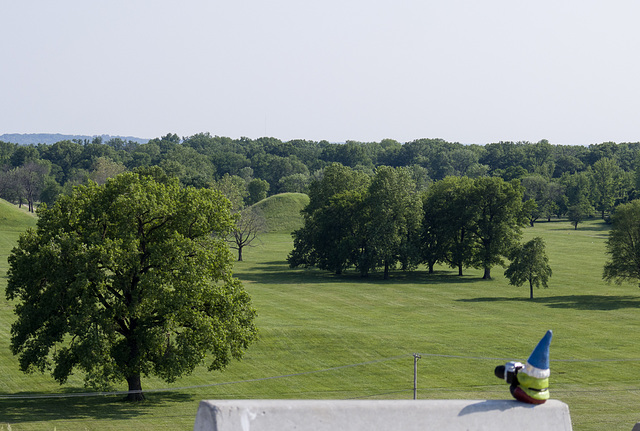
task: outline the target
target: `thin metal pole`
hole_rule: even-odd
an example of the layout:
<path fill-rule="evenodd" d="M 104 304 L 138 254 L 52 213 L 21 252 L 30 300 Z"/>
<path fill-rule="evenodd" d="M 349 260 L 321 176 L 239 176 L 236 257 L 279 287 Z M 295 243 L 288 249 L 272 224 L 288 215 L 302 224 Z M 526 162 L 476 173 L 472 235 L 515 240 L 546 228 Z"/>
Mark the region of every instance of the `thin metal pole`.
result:
<path fill-rule="evenodd" d="M 414 376 L 413 395 L 413 399 L 416 400 L 417 398 L 417 361 L 421 358 L 419 357 L 421 356 L 416 353 L 413 354 L 414 360 Z"/>

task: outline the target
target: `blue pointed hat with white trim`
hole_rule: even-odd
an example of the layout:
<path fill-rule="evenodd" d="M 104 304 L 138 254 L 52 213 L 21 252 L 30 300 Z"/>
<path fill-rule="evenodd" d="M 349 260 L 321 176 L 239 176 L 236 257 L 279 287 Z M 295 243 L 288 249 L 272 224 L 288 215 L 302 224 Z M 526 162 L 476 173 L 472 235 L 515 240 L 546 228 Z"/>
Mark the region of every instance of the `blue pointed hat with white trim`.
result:
<path fill-rule="evenodd" d="M 531 375 L 540 374 L 548 376 L 549 372 L 549 350 L 552 337 L 552 331 L 548 330 L 544 336 L 539 342 L 531 354 L 527 361 L 526 368 L 530 371 L 534 371 L 527 374 Z"/>

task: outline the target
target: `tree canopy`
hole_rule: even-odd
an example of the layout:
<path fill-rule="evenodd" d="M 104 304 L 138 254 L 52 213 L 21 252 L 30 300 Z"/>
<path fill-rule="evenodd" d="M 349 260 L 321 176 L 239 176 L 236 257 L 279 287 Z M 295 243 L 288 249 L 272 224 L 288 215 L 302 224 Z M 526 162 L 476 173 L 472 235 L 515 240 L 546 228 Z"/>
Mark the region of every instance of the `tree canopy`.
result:
<path fill-rule="evenodd" d="M 512 246 L 519 240 L 522 226 L 527 222 L 527 215 L 522 202 L 523 191 L 518 180 L 507 182 L 497 177 L 482 177 L 474 181 L 472 194 L 477 211 L 477 217 L 474 227 L 474 233 L 478 240 L 478 250 L 474 256 L 474 266 L 484 269 L 484 279 L 491 279 L 490 271 L 492 267 L 503 263 L 502 257 L 507 255 Z"/>
<path fill-rule="evenodd" d="M 379 167 L 372 176 L 360 171 L 335 163 L 325 169 L 320 180 L 312 182 L 310 186 L 310 202 L 303 211 L 305 225 L 294 233 L 294 248 L 288 258 L 290 266 L 315 266 L 341 274 L 347 267 L 354 266 L 365 276 L 383 266 L 385 279 L 389 277 L 389 271 L 399 263 L 404 270 L 420 262 L 420 225 L 422 218 L 422 203 L 409 169 L 403 168 Z"/>
<path fill-rule="evenodd" d="M 159 184 L 152 177 L 130 173 L 109 180 L 102 187 L 92 182 L 75 188 L 72 195 L 60 197 L 51 208 L 39 207 L 37 228 L 22 234 L 9 259 L 7 298 L 14 301 L 17 318 L 11 329 L 11 351 L 19 357 L 20 369 L 25 372 L 51 370 L 52 376 L 62 384 L 75 369 L 84 372 L 86 384 L 99 387 L 127 380 L 130 399 L 141 399 L 141 376 L 156 375 L 169 382 L 191 371 L 208 357 L 209 370 L 223 369 L 233 358 L 238 358 L 257 335 L 249 295 L 231 273 L 232 257 L 225 240 L 234 225 L 229 201 L 214 189 L 182 188 L 176 179 Z"/>
<path fill-rule="evenodd" d="M 552 276 L 552 271 L 549 265 L 549 261 L 545 251 L 545 244 L 542 238 L 536 237 L 531 240 L 523 244 L 514 247 L 510 256 L 511 262 L 505 271 L 505 275 L 509 280 L 510 285 L 520 286 L 526 282 L 529 282 L 530 294 L 530 299 L 533 299 L 533 290 L 534 286 L 538 288 L 542 285 L 546 288 L 548 287 L 548 279 Z"/>
<path fill-rule="evenodd" d="M 610 260 L 606 262 L 604 269 L 603 278 L 608 281 L 614 281 L 619 284 L 625 281 L 629 281 L 640 282 L 640 200 L 635 200 L 627 204 L 619 205 L 613 215 L 613 225 L 606 244 L 606 253 L 610 256 Z"/>
<path fill-rule="evenodd" d="M 363 232 L 364 200 L 370 179 L 366 174 L 335 163 L 325 168 L 321 179 L 311 182 L 309 194 L 310 202 L 303 210 L 304 226 L 293 233 L 294 241 L 294 249 L 288 256 L 289 266 L 314 266 L 340 274 L 343 270 L 352 265 L 360 265 L 361 251 L 363 247 L 362 232 Z"/>
<path fill-rule="evenodd" d="M 424 262 L 428 264 L 429 271 L 433 273 L 433 266 L 438 262 L 444 262 L 453 268 L 458 268 L 458 275 L 463 276 L 463 268 L 470 265 L 477 243 L 476 239 L 473 234 L 473 228 L 477 219 L 476 208 L 473 204 L 472 194 L 473 180 L 467 177 L 448 177 L 443 180 L 434 183 L 427 191 L 424 197 L 424 206 L 422 253 Z"/>
<path fill-rule="evenodd" d="M 365 204 L 368 210 L 364 219 L 366 234 L 366 266 L 365 270 L 375 269 L 380 266 L 384 268 L 384 279 L 388 278 L 390 269 L 401 261 L 403 269 L 419 262 L 419 235 L 418 231 L 423 216 L 421 199 L 416 192 L 416 186 L 407 168 L 394 168 L 382 166 L 377 169 L 369 187 Z"/>

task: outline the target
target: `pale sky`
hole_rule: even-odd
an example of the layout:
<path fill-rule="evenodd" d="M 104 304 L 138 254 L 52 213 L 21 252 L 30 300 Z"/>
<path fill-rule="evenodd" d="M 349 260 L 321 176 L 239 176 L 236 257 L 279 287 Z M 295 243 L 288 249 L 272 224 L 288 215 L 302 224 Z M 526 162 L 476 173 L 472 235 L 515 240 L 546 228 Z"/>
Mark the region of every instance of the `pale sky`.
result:
<path fill-rule="evenodd" d="M 208 0 L 0 0 L 0 133 L 106 134 L 154 138 L 171 132 L 185 137 L 201 132 L 233 138 L 271 136 L 284 140 L 373 141 L 389 138 L 404 142 L 420 138 L 441 138 L 453 142 L 485 144 L 500 141 L 549 141 L 554 144 L 583 144 L 640 141 L 640 0 L 322 0 Z"/>

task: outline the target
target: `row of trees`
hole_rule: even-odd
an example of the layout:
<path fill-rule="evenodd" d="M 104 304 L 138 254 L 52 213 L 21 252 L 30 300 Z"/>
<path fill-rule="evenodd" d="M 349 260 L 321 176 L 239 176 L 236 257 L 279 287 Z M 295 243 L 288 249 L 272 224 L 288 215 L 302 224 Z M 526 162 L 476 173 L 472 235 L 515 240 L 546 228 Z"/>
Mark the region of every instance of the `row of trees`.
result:
<path fill-rule="evenodd" d="M 605 157 L 596 162 L 585 171 L 571 174 L 564 174 L 558 179 L 549 179 L 539 175 L 528 175 L 519 179 L 524 189 L 524 200 L 533 200 L 537 204 L 529 209 L 528 217 L 531 225 L 540 218 L 548 219 L 552 216 L 567 216 L 576 228 L 581 221 L 597 212 L 602 218 L 608 218 L 614 208 L 619 204 L 628 202 L 638 197 L 635 174 L 623 171 L 612 159 Z"/>
<path fill-rule="evenodd" d="M 307 192 L 310 183 L 321 175 L 323 169 L 336 162 L 371 175 L 378 166 L 408 167 L 418 190 L 425 190 L 431 182 L 441 180 L 448 176 L 466 176 L 473 178 L 496 176 L 505 180 L 520 179 L 525 187 L 525 194 L 548 193 L 547 197 L 537 196 L 536 200 L 545 201 L 531 217 L 535 218 L 598 211 L 603 215 L 616 205 L 638 197 L 639 157 L 640 143 L 605 143 L 586 147 L 578 146 L 552 145 L 548 142 L 503 142 L 484 145 L 464 145 L 437 139 L 420 139 L 402 144 L 389 139 L 378 142 L 362 142 L 348 141 L 344 144 L 299 140 L 284 142 L 274 138 L 234 139 L 204 133 L 182 138 L 173 133 L 142 143 L 114 138 L 104 142 L 99 138 L 89 141 L 62 141 L 49 145 L 22 145 L 0 142 L 0 197 L 19 203 L 45 202 L 51 205 L 60 194 L 70 194 L 73 185 L 82 184 L 89 178 L 101 184 L 105 179 L 126 171 L 159 166 L 170 176 L 178 178 L 183 185 L 205 188 L 227 175 L 241 180 L 248 191 L 245 203 L 249 204 L 259 196 L 284 192 Z M 16 169 L 26 168 L 30 163 L 38 166 L 30 197 L 16 177 Z"/>
<path fill-rule="evenodd" d="M 465 267 L 483 268 L 485 279 L 491 278 L 491 268 L 501 264 L 517 243 L 533 202 L 523 203 L 523 189 L 518 180 L 506 181 L 498 177 L 484 177 L 473 179 L 466 177 L 449 177 L 435 183 L 425 191 L 419 191 L 409 169 L 380 166 L 373 175 L 338 164 L 332 164 L 325 169 L 323 177 L 310 185 L 310 202 L 303 212 L 305 226 L 293 233 L 294 248 L 288 257 L 289 266 L 313 266 L 340 274 L 349 267 L 354 267 L 364 276 L 373 271 L 383 268 L 384 278 L 388 278 L 390 269 L 398 266 L 405 270 L 414 268 L 421 263 L 426 263 L 432 273 L 435 264 L 444 263 L 458 269 L 460 276 Z"/>

